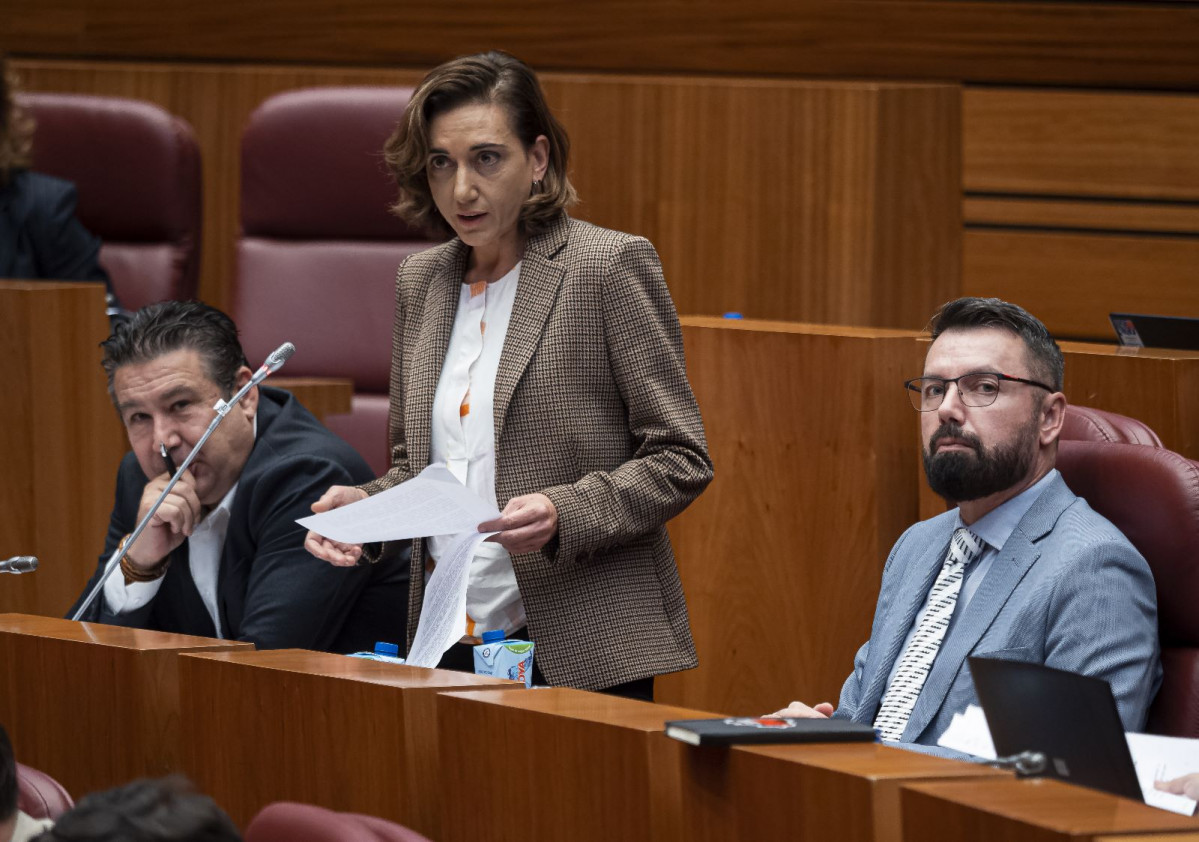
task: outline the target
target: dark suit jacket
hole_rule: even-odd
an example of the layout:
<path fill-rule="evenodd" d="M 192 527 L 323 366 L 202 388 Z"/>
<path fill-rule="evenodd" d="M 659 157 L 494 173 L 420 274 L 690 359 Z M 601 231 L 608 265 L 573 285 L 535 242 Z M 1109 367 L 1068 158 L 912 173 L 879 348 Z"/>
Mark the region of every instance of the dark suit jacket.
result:
<path fill-rule="evenodd" d="M 0 278 L 100 281 L 105 283 L 111 296 L 112 291 L 108 276 L 97 260 L 102 241 L 84 228 L 75 216 L 76 190 L 70 182 L 35 172 L 19 171 L 12 174 L 9 183 L 0 192 Z"/>
<path fill-rule="evenodd" d="M 294 520 L 311 514 L 310 505 L 333 484 L 354 485 L 372 477 L 368 466 L 351 447 L 326 429 L 286 391 L 261 387 L 256 441 L 239 480 L 220 564 L 217 593 L 223 629 L 227 638 L 250 641 L 260 648 L 302 648 L 340 652 L 372 648 L 375 640 L 402 641 L 405 627 L 404 601 L 407 594 L 407 558 L 388 560 L 381 565 L 339 569 L 313 557 L 302 547 L 306 532 Z M 88 619 L 106 623 L 203 636 L 215 636 L 215 628 L 190 574 L 186 542 L 175 551 L 159 592 L 146 607 L 123 615 L 110 614 L 102 595 L 90 606 Z M 147 480 L 131 452 L 121 464 L 105 550 L 88 590 L 122 537 L 135 529 L 138 505 Z"/>
<path fill-rule="evenodd" d="M 542 551 L 515 555 L 512 560 L 539 664 L 549 683 L 593 690 L 697 665 L 680 579 L 665 524 L 701 493 L 713 476 L 701 418 L 686 375 L 680 325 L 654 249 L 647 240 L 570 219 L 564 214 L 547 230 L 527 242 L 512 314 L 495 381 L 496 495 L 501 510 L 512 497 L 541 491 L 553 501 L 559 516 L 558 534 Z M 433 401 L 454 322 L 469 249 L 456 240 L 409 257 L 399 269 L 391 381 L 390 441 L 393 446 L 393 470 L 365 488 L 373 494 L 411 477 L 429 464 Z M 414 634 L 423 596 L 423 541 L 413 544 L 409 634 Z"/>

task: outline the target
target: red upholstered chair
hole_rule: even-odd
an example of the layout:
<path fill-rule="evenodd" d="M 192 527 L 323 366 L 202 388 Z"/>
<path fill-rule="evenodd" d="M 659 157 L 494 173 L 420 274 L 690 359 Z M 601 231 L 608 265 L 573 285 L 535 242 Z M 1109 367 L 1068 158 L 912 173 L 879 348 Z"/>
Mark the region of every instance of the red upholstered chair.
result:
<path fill-rule="evenodd" d="M 430 842 L 423 835 L 397 824 L 373 817 L 358 814 L 340 813 L 316 806 L 285 802 L 279 802 L 267 806 L 252 819 L 244 834 L 245 842 Z"/>
<path fill-rule="evenodd" d="M 74 182 L 78 195 L 77 215 L 84 226 L 103 240 L 100 258 L 112 281 L 114 290 L 125 309 L 134 310 L 159 300 L 194 298 L 199 282 L 201 191 L 199 147 L 189 123 L 148 102 L 123 98 L 65 94 L 34 93 L 21 96 L 36 121 L 33 150 L 33 169 Z"/>
<path fill-rule="evenodd" d="M 35 819 L 56 819 L 73 806 L 73 801 L 65 789 L 54 779 L 42 772 L 17 762 L 18 794 L 18 809 Z"/>
<path fill-rule="evenodd" d="M 1157 593 L 1164 676 L 1162 686 L 1150 712 L 1147 730 L 1156 733 L 1199 738 L 1199 464 L 1164 448 L 1112 443 L 1061 441 L 1057 465 L 1070 488 L 1121 529 L 1147 560 L 1154 574 Z"/>
<path fill-rule="evenodd" d="M 251 360 L 260 360 L 283 341 L 292 341 L 297 348 L 284 373 L 289 376 L 349 377 L 355 382 L 352 413 L 326 418 L 327 425 L 357 449 L 378 474 L 389 468 L 387 437 L 388 392 L 397 267 L 406 256 L 434 245 L 423 233 L 409 229 L 387 210 L 396 198 L 396 187 L 382 160 L 382 150 L 412 94 L 408 88 L 325 88 L 288 92 L 268 99 L 251 116 L 242 140 L 242 226 L 232 314 L 241 331 L 244 347 Z"/>
<path fill-rule="evenodd" d="M 1083 406 L 1068 405 L 1061 435 L 1061 440 L 1112 442 L 1139 444 L 1157 447 L 1162 447 L 1162 442 L 1155 432 L 1142 422 L 1136 419 L 1111 412 Z"/>

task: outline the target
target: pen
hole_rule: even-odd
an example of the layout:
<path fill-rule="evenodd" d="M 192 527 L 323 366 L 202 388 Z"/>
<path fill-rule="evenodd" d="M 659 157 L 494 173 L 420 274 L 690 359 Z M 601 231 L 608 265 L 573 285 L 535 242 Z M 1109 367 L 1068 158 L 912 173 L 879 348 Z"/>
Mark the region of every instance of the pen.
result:
<path fill-rule="evenodd" d="M 170 476 L 174 476 L 176 472 L 176 467 L 168 451 L 164 442 L 160 442 L 160 453 L 166 465 L 167 471 Z"/>

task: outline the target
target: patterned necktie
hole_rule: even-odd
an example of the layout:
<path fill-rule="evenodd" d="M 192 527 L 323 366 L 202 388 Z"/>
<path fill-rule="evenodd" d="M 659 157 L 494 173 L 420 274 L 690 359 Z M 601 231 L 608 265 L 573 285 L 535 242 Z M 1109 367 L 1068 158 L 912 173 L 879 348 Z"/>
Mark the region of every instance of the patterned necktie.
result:
<path fill-rule="evenodd" d="M 954 532 L 946 558 L 930 593 L 927 608 L 901 657 L 894 677 L 884 694 L 874 725 L 883 741 L 896 741 L 900 739 L 934 662 L 953 614 L 961 587 L 965 568 L 978 557 L 985 545 L 981 539 L 964 526 Z"/>

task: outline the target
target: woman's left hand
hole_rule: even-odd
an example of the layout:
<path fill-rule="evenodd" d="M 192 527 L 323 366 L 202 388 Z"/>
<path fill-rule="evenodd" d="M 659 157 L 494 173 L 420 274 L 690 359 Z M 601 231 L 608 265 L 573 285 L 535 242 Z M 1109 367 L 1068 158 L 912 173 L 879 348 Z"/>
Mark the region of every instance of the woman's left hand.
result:
<path fill-rule="evenodd" d="M 541 549 L 558 531 L 558 516 L 556 508 L 549 498 L 543 494 L 535 493 L 512 498 L 508 503 L 499 518 L 479 525 L 479 532 L 499 532 L 486 540 L 497 542 L 512 554 L 533 552 Z"/>

